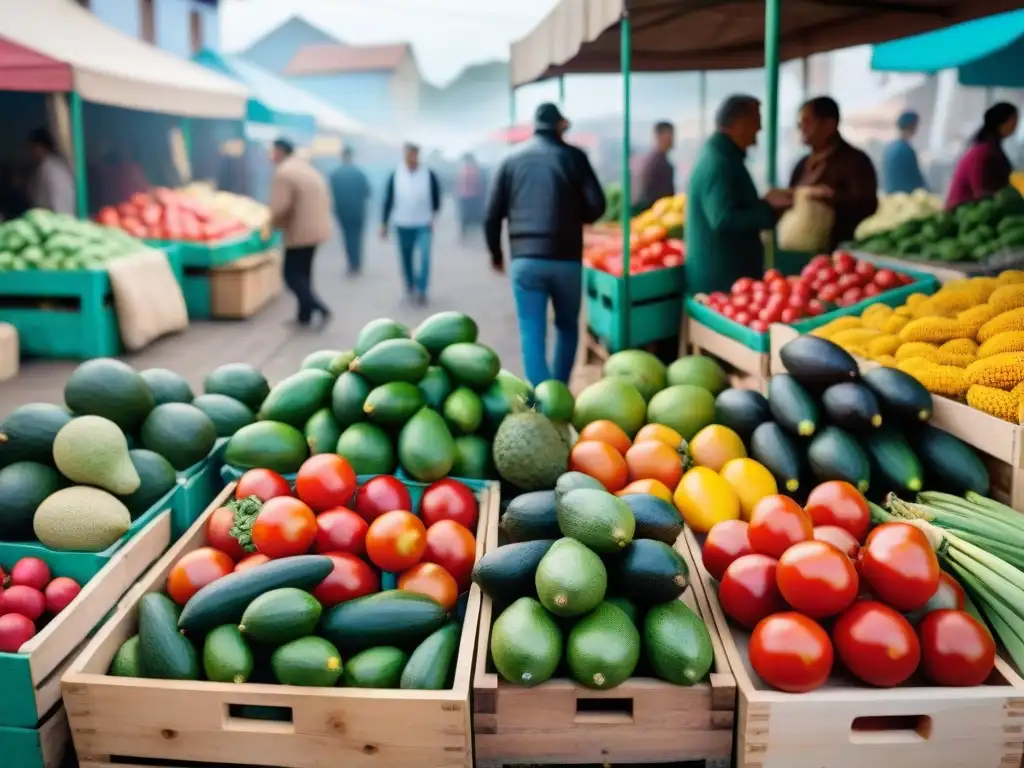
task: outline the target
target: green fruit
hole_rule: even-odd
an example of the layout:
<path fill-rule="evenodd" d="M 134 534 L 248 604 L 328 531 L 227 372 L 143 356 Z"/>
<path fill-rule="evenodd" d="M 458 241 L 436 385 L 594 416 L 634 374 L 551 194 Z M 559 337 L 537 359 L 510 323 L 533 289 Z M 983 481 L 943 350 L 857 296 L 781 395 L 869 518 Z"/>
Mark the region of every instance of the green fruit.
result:
<path fill-rule="evenodd" d="M 634 539 L 653 539 L 664 543 L 672 547 L 683 531 L 683 519 L 673 504 L 650 494 L 629 494 L 621 497 L 633 513 L 635 524 Z"/>
<path fill-rule="evenodd" d="M 322 370 L 335 376 L 339 375 L 331 370 L 331 364 L 343 353 L 337 350 L 318 350 L 307 355 L 302 361 L 300 365 L 300 370 L 311 369 Z"/>
<path fill-rule="evenodd" d="M 277 421 L 300 429 L 316 411 L 328 404 L 335 378 L 323 370 L 308 369 L 299 371 L 283 380 L 274 386 L 261 406 L 257 415 L 260 420 Z"/>
<path fill-rule="evenodd" d="M 556 491 L 541 490 L 520 494 L 511 500 L 501 518 L 499 525 L 509 541 L 514 542 L 561 538 L 562 534 L 558 524 L 556 505 Z"/>
<path fill-rule="evenodd" d="M 435 600 L 420 594 L 401 590 L 390 590 L 341 603 L 325 612 L 321 625 L 321 633 L 348 654 L 380 645 L 392 645 L 407 650 L 413 648 L 442 626 L 446 619 L 445 611 Z"/>
<path fill-rule="evenodd" d="M 640 616 L 639 610 L 636 604 L 624 597 L 618 596 L 607 598 L 604 602 L 607 604 L 612 605 L 623 611 L 634 625 L 638 627 L 638 620 Z"/>
<path fill-rule="evenodd" d="M 561 538 L 554 543 L 538 564 L 535 576 L 535 582 L 540 602 L 546 609 L 559 616 L 578 616 L 593 610 L 604 598 L 607 586 L 607 574 L 605 566 L 599 557 L 584 545 L 572 538 Z"/>
<path fill-rule="evenodd" d="M 343 429 L 365 419 L 365 414 L 363 408 L 371 388 L 368 382 L 361 376 L 352 372 L 344 372 L 338 378 L 334 385 L 331 394 L 331 408 L 337 422 Z"/>
<path fill-rule="evenodd" d="M 383 384 L 370 391 L 363 405 L 363 411 L 370 420 L 381 424 L 398 427 L 404 424 L 424 406 L 423 395 L 416 385 L 408 382 L 397 381 Z"/>
<path fill-rule="evenodd" d="M 676 430 L 687 442 L 699 431 L 710 424 L 714 423 L 715 413 L 715 398 L 708 390 L 690 385 L 677 385 L 666 388 L 653 397 L 648 406 L 647 419 L 649 423 L 662 424 Z"/>
<path fill-rule="evenodd" d="M 430 363 L 430 355 L 423 346 L 409 339 L 399 338 L 392 338 L 379 343 L 363 354 L 359 355 L 350 365 L 350 370 L 360 374 L 374 384 L 381 384 L 394 381 L 403 381 L 415 384 L 422 379 Z"/>
<path fill-rule="evenodd" d="M 139 603 L 139 664 L 144 677 L 155 679 L 184 680 L 195 680 L 199 678 L 199 660 L 197 652 L 191 641 L 178 630 L 179 608 L 165 595 L 154 592 L 143 595 Z"/>
<path fill-rule="evenodd" d="M 59 430 L 72 419 L 72 415 L 65 409 L 55 405 L 43 403 L 31 403 L 19 407 L 10 413 L 0 424 L 0 466 L 6 466 L 14 462 L 29 461 L 53 465 L 52 445 Z"/>
<path fill-rule="evenodd" d="M 205 639 L 203 650 L 203 667 L 208 681 L 227 683 L 244 683 L 248 681 L 254 667 L 254 656 L 237 626 L 232 624 L 219 626 L 210 632 Z"/>
<path fill-rule="evenodd" d="M 502 422 L 495 435 L 492 445 L 492 452 L 496 470 L 500 477 L 523 491 L 529 491 L 553 488 L 558 478 L 565 472 L 569 456 L 569 448 L 550 420 L 535 411 L 510 414 Z"/>
<path fill-rule="evenodd" d="M 577 396 L 574 409 L 573 424 L 577 430 L 582 430 L 587 424 L 604 419 L 615 422 L 631 439 L 644 424 L 647 407 L 643 397 L 634 386 L 619 378 L 607 378 L 590 385 Z M 656 421 L 652 416 L 650 421 Z"/>
<path fill-rule="evenodd" d="M 869 458 L 851 434 L 835 426 L 829 425 L 820 430 L 812 439 L 807 447 L 807 462 L 815 479 L 821 482 L 840 480 L 850 483 L 862 493 L 866 493 L 870 486 L 871 475 Z"/>
<path fill-rule="evenodd" d="M 577 471 L 570 471 L 561 475 L 556 482 L 554 491 L 556 500 L 560 499 L 571 490 L 582 489 L 605 490 L 604 485 L 597 479 Z"/>
<path fill-rule="evenodd" d="M 713 648 L 710 634 L 705 624 L 696 614 L 680 601 L 674 600 L 651 608 L 645 617 L 643 632 L 646 655 L 655 673 L 659 678 L 678 685 L 693 685 L 703 680 L 710 670 L 714 661 Z"/>
<path fill-rule="evenodd" d="M 538 384 L 534 391 L 539 411 L 545 416 L 553 421 L 566 423 L 572 420 L 574 405 L 574 399 L 570 390 L 564 383 L 558 380 L 552 379 Z"/>
<path fill-rule="evenodd" d="M 354 350 L 348 350 L 339 353 L 331 360 L 327 368 L 328 373 L 335 377 L 339 376 L 347 371 L 351 363 L 355 358 L 356 354 Z"/>
<path fill-rule="evenodd" d="M 218 437 L 230 437 L 239 429 L 255 421 L 255 413 L 241 402 L 225 395 L 215 394 L 204 394 L 193 399 L 191 404 L 207 415 L 213 423 Z"/>
<path fill-rule="evenodd" d="M 556 508 L 559 527 L 563 535 L 575 539 L 596 552 L 607 554 L 620 552 L 632 541 L 635 530 L 635 520 L 631 508 L 623 499 L 601 490 L 577 489 L 567 493 L 557 500 Z"/>
<path fill-rule="evenodd" d="M 131 524 L 131 516 L 126 506 L 114 496 L 100 489 L 86 486 L 71 486 L 57 491 L 46 498 L 36 510 L 33 519 L 33 530 L 39 542 L 53 550 L 87 552 L 101 552 L 109 548 L 127 532 Z"/>
<path fill-rule="evenodd" d="M 614 605 L 602 603 L 593 612 L 579 620 L 570 632 L 566 642 L 566 660 L 572 678 L 586 687 L 600 689 L 612 688 L 624 682 L 633 674 L 640 657 L 641 642 L 639 632 L 626 613 Z"/>
<path fill-rule="evenodd" d="M 194 398 L 194 393 L 186 381 L 179 375 L 173 371 L 163 368 L 152 368 L 143 371 L 139 374 L 152 394 L 156 405 L 173 402 L 182 403 L 191 403 Z"/>
<path fill-rule="evenodd" d="M 525 686 L 535 686 L 545 682 L 554 674 L 561 660 L 563 648 L 562 634 L 557 623 L 544 609 L 538 601 L 530 597 L 524 597 L 517 600 L 498 616 L 491 631 L 490 652 L 496 670 L 508 682 Z"/>
<path fill-rule="evenodd" d="M 425 406 L 411 418 L 403 427 L 398 437 L 397 452 L 400 466 L 414 479 L 423 482 L 432 482 L 448 475 L 454 462 L 455 451 L 453 438 L 446 424 L 440 415 Z"/>
<path fill-rule="evenodd" d="M 136 633 L 122 644 L 116 653 L 106 674 L 113 676 L 138 678 L 143 676 L 139 656 L 140 638 Z"/>
<path fill-rule="evenodd" d="M 491 447 L 489 442 L 484 438 L 478 435 L 465 435 L 454 438 L 454 461 L 450 472 L 450 476 L 469 479 L 491 479 L 495 477 L 495 472 L 491 455 Z"/>
<path fill-rule="evenodd" d="M 381 342 L 392 339 L 407 339 L 409 335 L 408 330 L 405 326 L 387 318 L 380 318 L 369 322 L 359 332 L 354 349 L 355 356 L 362 356 L 372 348 Z"/>
<path fill-rule="evenodd" d="M 477 394 L 466 386 L 459 386 L 446 399 L 443 406 L 443 416 L 456 433 L 470 434 L 476 431 L 482 423 L 484 414 L 482 402 Z"/>
<path fill-rule="evenodd" d="M 144 449 L 134 449 L 129 451 L 129 457 L 140 479 L 140 486 L 134 493 L 120 497 L 134 519 L 148 510 L 175 487 L 178 478 L 173 466 L 162 456 L 152 451 Z"/>
<path fill-rule="evenodd" d="M 71 420 L 56 435 L 53 446 L 53 456 L 57 469 L 72 482 L 96 486 L 116 494 L 125 495 L 135 492 L 140 486 L 141 481 L 131 462 L 127 442 L 124 435 L 115 423 L 100 416 L 82 416 Z"/>
<path fill-rule="evenodd" d="M 500 361 L 497 354 L 489 347 L 473 342 L 462 342 L 449 345 L 440 353 L 439 360 L 441 365 L 449 374 L 454 382 L 481 391 L 487 389 L 495 379 L 500 369 Z"/>
<path fill-rule="evenodd" d="M 452 391 L 453 387 L 450 377 L 444 369 L 439 366 L 430 366 L 418 386 L 423 395 L 425 404 L 435 410 L 440 411 L 445 400 Z"/>
<path fill-rule="evenodd" d="M 50 466 L 28 461 L 19 461 L 0 469 L 0 540 L 11 541 L 31 540 L 34 536 L 33 529 L 33 518 L 37 508 L 51 495 L 61 489 L 65 482 L 58 472 Z"/>
<path fill-rule="evenodd" d="M 224 460 L 226 464 L 244 469 L 265 468 L 284 474 L 295 473 L 308 456 L 308 447 L 303 434 L 290 425 L 268 421 L 259 421 L 241 428 L 229 439 L 225 449 Z"/>
<path fill-rule="evenodd" d="M 325 639 L 318 637 L 303 637 L 283 645 L 275 650 L 271 658 L 271 665 L 277 682 L 283 685 L 289 685 L 309 687 L 334 687 L 343 673 L 342 661 L 338 649 Z"/>
<path fill-rule="evenodd" d="M 264 375 L 254 367 L 243 363 L 231 363 L 220 366 L 206 376 L 204 383 L 204 393 L 209 394 L 218 394 L 227 396 L 239 401 L 255 412 L 260 408 L 270 391 L 269 385 Z"/>
<path fill-rule="evenodd" d="M 338 441 L 335 452 L 348 461 L 357 475 L 390 474 L 396 469 L 395 451 L 388 435 L 379 426 L 365 422 L 355 424 L 345 429 Z"/>
<path fill-rule="evenodd" d="M 454 669 L 461 633 L 461 626 L 455 622 L 450 622 L 426 638 L 412 653 L 401 675 L 400 688 L 408 690 L 441 690 L 450 686 L 449 677 L 454 674 Z"/>
<path fill-rule="evenodd" d="M 609 559 L 607 564 L 610 587 L 616 594 L 624 596 L 639 605 L 651 605 L 677 599 L 689 584 L 688 566 L 682 556 L 666 543 L 649 539 L 639 539 L 632 542 L 621 555 Z"/>
<path fill-rule="evenodd" d="M 666 367 L 654 354 L 641 350 L 624 350 L 611 355 L 603 366 L 603 377 L 608 378 L 619 378 L 635 387 L 644 399 L 649 402 L 651 397 L 666 386 Z"/>
<path fill-rule="evenodd" d="M 194 405 L 179 403 L 167 403 L 156 407 L 142 424 L 141 441 L 143 446 L 162 455 L 179 471 L 186 470 L 206 458 L 213 449 L 217 439 L 217 431 L 211 419 Z"/>
<path fill-rule="evenodd" d="M 714 359 L 700 355 L 693 355 L 680 358 L 673 362 L 667 369 L 667 384 L 671 386 L 687 384 L 699 387 L 717 395 L 724 390 L 729 387 L 728 377 L 726 373 Z"/>
<path fill-rule="evenodd" d="M 554 543 L 553 539 L 504 544 L 485 554 L 475 565 L 472 572 L 472 579 L 488 597 L 499 603 L 507 603 L 524 596 L 532 596 L 536 594 L 535 577 L 537 568 L 541 560 Z"/>
<path fill-rule="evenodd" d="M 156 404 L 152 394 L 141 376 L 133 369 L 121 361 L 108 358 L 99 358 L 82 363 L 72 373 L 65 384 L 64 395 L 66 405 L 74 414 L 100 416 L 112 421 L 126 433 L 136 430 Z"/>
<path fill-rule="evenodd" d="M 477 341 L 478 329 L 476 322 L 465 314 L 455 311 L 444 311 L 433 315 L 425 319 L 413 332 L 412 338 L 424 346 L 436 358 L 446 347 L 458 343 L 469 343 Z"/>
<path fill-rule="evenodd" d="M 380 646 L 367 649 L 351 657 L 344 665 L 343 681 L 345 686 L 351 688 L 398 689 L 402 674 L 409 657 L 402 649 L 389 646 Z"/>
<path fill-rule="evenodd" d="M 265 645 L 280 645 L 310 634 L 314 631 L 320 618 L 322 608 L 319 602 L 306 591 L 291 587 L 286 587 L 267 592 L 254 599 L 245 610 L 241 619 L 239 630 L 245 638 Z"/>
<path fill-rule="evenodd" d="M 322 408 L 311 416 L 306 423 L 303 431 L 311 455 L 326 453 L 334 453 L 342 431 L 329 408 Z"/>
<path fill-rule="evenodd" d="M 505 418 L 511 413 L 522 410 L 528 405 L 533 395 L 533 391 L 529 384 L 505 370 L 500 370 L 495 380 L 481 395 L 485 413 L 485 425 L 489 433 L 494 433 Z"/>
<path fill-rule="evenodd" d="M 809 437 L 814 434 L 820 424 L 820 414 L 818 406 L 811 394 L 794 378 L 787 374 L 778 374 L 771 377 L 768 386 L 768 399 L 771 412 L 775 422 L 792 434 L 801 437 Z"/>
<path fill-rule="evenodd" d="M 751 390 L 734 388 L 725 390 L 718 395 L 715 401 L 716 412 L 715 423 L 728 427 L 737 433 L 746 443 L 757 426 L 772 419 L 769 403 L 761 393 Z"/>

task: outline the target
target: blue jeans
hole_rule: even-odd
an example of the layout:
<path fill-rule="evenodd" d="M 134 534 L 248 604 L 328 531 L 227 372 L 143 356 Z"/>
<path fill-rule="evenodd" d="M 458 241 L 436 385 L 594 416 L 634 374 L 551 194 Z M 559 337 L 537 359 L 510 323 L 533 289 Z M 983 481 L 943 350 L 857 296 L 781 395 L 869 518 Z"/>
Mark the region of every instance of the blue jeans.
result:
<path fill-rule="evenodd" d="M 416 292 L 422 295 L 426 295 L 429 281 L 432 238 L 432 229 L 429 225 L 418 227 L 396 227 L 401 265 L 406 289 L 408 293 Z M 419 253 L 419 270 L 416 269 L 414 258 L 417 249 Z"/>
<path fill-rule="evenodd" d="M 534 386 L 552 377 L 568 384 L 575 359 L 579 338 L 579 315 L 581 306 L 582 268 L 581 262 L 517 257 L 511 261 L 511 275 L 526 377 Z M 554 308 L 555 342 L 553 372 L 547 361 L 547 321 L 549 300 Z"/>
<path fill-rule="evenodd" d="M 361 268 L 365 226 L 365 220 L 357 219 L 339 218 L 349 271 L 358 272 Z"/>

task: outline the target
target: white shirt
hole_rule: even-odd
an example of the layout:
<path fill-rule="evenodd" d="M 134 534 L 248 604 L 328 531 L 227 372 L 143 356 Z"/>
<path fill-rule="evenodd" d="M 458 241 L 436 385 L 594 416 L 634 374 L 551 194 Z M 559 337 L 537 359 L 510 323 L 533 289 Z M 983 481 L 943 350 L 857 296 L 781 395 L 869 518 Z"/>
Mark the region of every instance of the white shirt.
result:
<path fill-rule="evenodd" d="M 68 164 L 58 155 L 48 155 L 40 164 L 30 182 L 29 192 L 33 206 L 72 216 L 76 215 L 75 183 L 73 174 Z"/>
<path fill-rule="evenodd" d="M 396 171 L 394 175 L 393 205 L 391 220 L 394 225 L 400 227 L 417 227 L 430 225 L 433 219 L 433 208 L 431 190 L 431 176 L 429 170 L 420 164 L 413 172 L 403 163 Z"/>

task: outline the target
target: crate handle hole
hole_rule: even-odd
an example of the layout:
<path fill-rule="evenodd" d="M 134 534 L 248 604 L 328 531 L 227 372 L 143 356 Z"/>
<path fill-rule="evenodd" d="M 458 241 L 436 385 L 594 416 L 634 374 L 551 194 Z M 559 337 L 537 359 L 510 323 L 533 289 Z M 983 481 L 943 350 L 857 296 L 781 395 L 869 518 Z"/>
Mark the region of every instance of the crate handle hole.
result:
<path fill-rule="evenodd" d="M 295 734 L 293 712 L 291 707 L 227 704 L 225 713 L 224 730 L 247 731 L 265 733 L 271 732 L 283 734 Z"/>
<path fill-rule="evenodd" d="M 869 716 L 859 717 L 854 720 L 851 727 L 851 744 L 912 743 L 927 741 L 931 736 L 933 724 L 931 716 L 921 715 L 895 715 L 893 716 Z"/>
<path fill-rule="evenodd" d="M 632 724 L 634 720 L 634 704 L 632 698 L 601 698 L 597 699 L 580 698 L 576 699 L 576 710 L 574 722 L 580 724 Z"/>

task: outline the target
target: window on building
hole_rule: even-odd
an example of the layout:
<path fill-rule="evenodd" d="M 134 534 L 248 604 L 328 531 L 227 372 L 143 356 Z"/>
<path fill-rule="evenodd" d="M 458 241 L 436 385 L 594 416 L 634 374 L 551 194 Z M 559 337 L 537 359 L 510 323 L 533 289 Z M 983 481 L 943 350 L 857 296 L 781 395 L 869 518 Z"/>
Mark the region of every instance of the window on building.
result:
<path fill-rule="evenodd" d="M 203 18 L 200 12 L 194 9 L 190 11 L 189 19 L 190 43 L 192 54 L 197 53 L 204 47 L 203 24 Z"/>
<path fill-rule="evenodd" d="M 150 43 L 156 43 L 156 38 L 154 4 L 154 0 L 139 0 L 140 32 L 140 38 Z"/>

